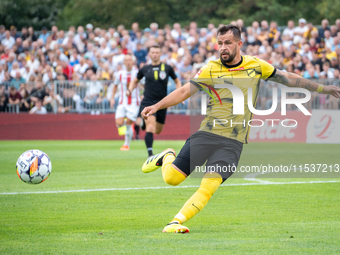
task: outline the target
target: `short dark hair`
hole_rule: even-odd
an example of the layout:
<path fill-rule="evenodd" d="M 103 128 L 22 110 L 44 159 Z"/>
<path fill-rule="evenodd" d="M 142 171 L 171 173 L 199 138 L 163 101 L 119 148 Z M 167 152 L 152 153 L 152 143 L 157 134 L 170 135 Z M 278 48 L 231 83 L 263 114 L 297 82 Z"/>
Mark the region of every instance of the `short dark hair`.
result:
<path fill-rule="evenodd" d="M 219 35 L 223 35 L 230 31 L 233 33 L 234 37 L 237 41 L 241 40 L 241 32 L 239 27 L 234 25 L 226 25 L 219 27 L 217 31 L 217 36 Z"/>
<path fill-rule="evenodd" d="M 150 52 L 151 48 L 156 48 L 160 49 L 160 46 L 157 44 L 152 45 L 149 49 Z"/>

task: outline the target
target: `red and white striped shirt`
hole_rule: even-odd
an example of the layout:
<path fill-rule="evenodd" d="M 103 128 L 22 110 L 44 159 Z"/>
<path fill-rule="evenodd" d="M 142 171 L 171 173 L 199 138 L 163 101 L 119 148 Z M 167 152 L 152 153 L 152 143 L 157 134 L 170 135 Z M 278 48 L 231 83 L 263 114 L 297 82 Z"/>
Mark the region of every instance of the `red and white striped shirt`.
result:
<path fill-rule="evenodd" d="M 134 68 L 129 72 L 124 69 L 121 70 L 117 73 L 114 85 L 119 85 L 120 87 L 119 102 L 119 104 L 130 105 L 139 105 L 140 103 L 139 89 L 138 87 L 134 89 L 131 93 L 129 97 L 126 96 L 126 90 L 127 92 L 129 86 L 132 81 L 137 75 L 138 69 Z"/>

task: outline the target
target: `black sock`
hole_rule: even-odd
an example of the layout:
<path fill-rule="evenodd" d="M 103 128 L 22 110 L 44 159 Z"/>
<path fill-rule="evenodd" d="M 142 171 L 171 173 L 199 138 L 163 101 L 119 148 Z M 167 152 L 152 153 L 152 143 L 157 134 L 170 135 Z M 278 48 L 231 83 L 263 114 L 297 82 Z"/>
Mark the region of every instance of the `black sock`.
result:
<path fill-rule="evenodd" d="M 153 155 L 153 151 L 152 147 L 153 143 L 153 133 L 149 132 L 146 132 L 145 138 L 145 142 L 148 152 L 149 156 L 152 156 Z"/>
<path fill-rule="evenodd" d="M 146 129 L 146 124 L 143 118 L 142 120 L 141 129 L 144 130 Z"/>
<path fill-rule="evenodd" d="M 134 124 L 134 129 L 137 137 L 139 135 L 140 127 L 138 125 Z"/>

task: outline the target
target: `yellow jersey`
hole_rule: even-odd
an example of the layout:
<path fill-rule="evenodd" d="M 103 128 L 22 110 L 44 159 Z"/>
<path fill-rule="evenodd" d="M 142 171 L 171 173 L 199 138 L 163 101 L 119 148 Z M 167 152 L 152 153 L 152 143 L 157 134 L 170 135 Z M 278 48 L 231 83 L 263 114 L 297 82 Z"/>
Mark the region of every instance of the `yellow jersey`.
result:
<path fill-rule="evenodd" d="M 266 80 L 275 74 L 276 70 L 273 66 L 265 61 L 252 56 L 244 55 L 238 64 L 230 66 L 222 63 L 220 59 L 215 61 L 211 61 L 203 67 L 191 81 L 192 84 L 209 93 L 210 97 L 205 118 L 201 123 L 199 131 L 204 131 L 239 141 L 243 143 L 248 143 L 248 139 L 250 127 L 248 123 L 252 118 L 252 114 L 248 107 L 248 88 L 252 88 L 252 102 L 254 109 L 256 104 L 261 79 Z M 233 115 L 233 96 L 230 90 L 226 88 L 214 88 L 218 84 L 224 84 L 236 86 L 241 90 L 244 96 L 244 115 Z"/>

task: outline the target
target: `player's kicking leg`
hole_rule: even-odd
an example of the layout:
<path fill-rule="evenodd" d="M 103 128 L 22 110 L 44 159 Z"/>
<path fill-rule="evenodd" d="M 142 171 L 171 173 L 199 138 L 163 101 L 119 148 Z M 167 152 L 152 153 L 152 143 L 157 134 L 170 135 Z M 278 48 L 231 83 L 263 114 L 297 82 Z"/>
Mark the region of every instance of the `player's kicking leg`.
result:
<path fill-rule="evenodd" d="M 187 176 L 183 173 L 176 170 L 172 164 L 175 159 L 175 152 L 173 149 L 169 148 L 158 154 L 148 158 L 141 169 L 145 173 L 149 173 L 154 171 L 161 167 L 162 167 L 162 172 L 163 178 L 165 182 L 171 185 L 177 185 L 181 183 Z M 172 221 L 164 228 L 163 232 L 184 233 L 188 233 L 189 229 L 178 222 Z"/>
<path fill-rule="evenodd" d="M 162 166 L 162 174 L 163 178 L 166 183 L 174 186 L 179 184 L 186 179 L 189 174 L 195 169 L 195 166 L 201 166 L 207 159 L 208 155 L 206 145 L 212 141 L 206 140 L 202 140 L 201 138 L 191 137 L 187 141 L 181 150 L 177 158 L 171 149 L 168 149 L 146 160 L 142 168 L 143 172 L 150 172 L 156 170 Z M 164 227 L 163 232 L 178 233 L 188 233 L 189 229 L 182 224 L 190 219 L 200 212 L 208 202 L 214 193 L 223 181 L 221 175 L 217 173 L 207 173 L 202 180 L 199 188 L 193 195 L 184 205 L 182 208 L 169 224 Z M 192 154 L 190 154 L 190 143 L 193 143 L 192 148 L 198 151 L 192 151 Z M 190 161 L 190 157 L 191 155 L 191 164 Z"/>
<path fill-rule="evenodd" d="M 192 197 L 187 201 L 179 212 L 170 223 L 165 226 L 162 232 L 173 233 L 188 233 L 189 229 L 182 224 L 193 217 L 203 209 L 222 182 L 222 177 L 217 173 L 207 173 L 202 180 L 200 187 Z M 180 166 L 184 166 L 188 164 L 184 158 L 180 156 L 176 163 L 174 150 L 168 149 L 150 158 L 144 163 L 142 168 L 143 172 L 148 173 L 156 170 L 162 166 L 162 173 L 164 181 L 168 184 L 176 186 L 186 179 L 187 175 L 185 172 L 180 169 Z M 182 154 L 183 148 L 181 152 Z"/>

